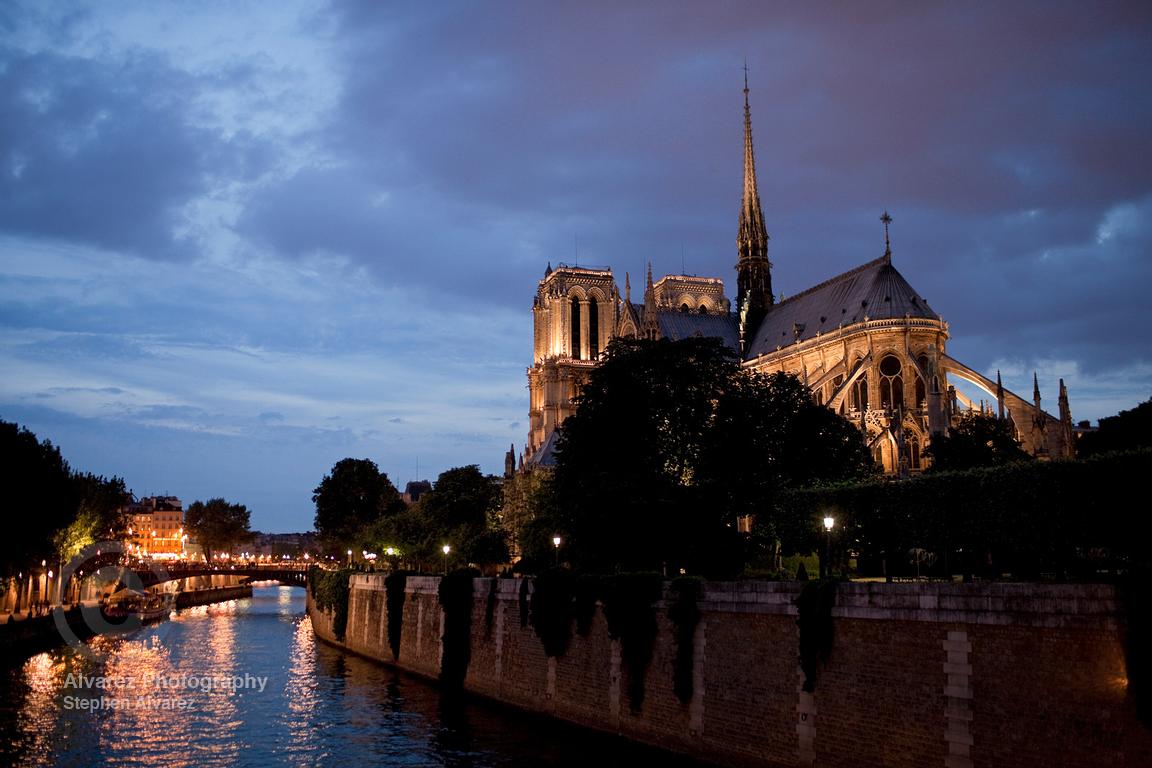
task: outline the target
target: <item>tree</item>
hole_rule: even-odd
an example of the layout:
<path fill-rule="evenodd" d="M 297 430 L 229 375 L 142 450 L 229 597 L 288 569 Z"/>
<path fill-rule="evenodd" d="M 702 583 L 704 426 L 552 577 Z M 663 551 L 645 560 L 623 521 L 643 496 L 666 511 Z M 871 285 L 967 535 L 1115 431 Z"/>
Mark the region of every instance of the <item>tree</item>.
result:
<path fill-rule="evenodd" d="M 476 464 L 447 470 L 440 474 L 431 492 L 426 493 L 417 504 L 431 537 L 450 544 L 465 562 L 486 565 L 508 562 L 509 556 L 507 540 L 496 515 L 501 498 L 501 483 L 496 477 L 483 474 Z"/>
<path fill-rule="evenodd" d="M 345 458 L 335 464 L 330 474 L 326 475 L 315 489 L 312 499 L 316 506 L 315 529 L 329 551 L 338 551 L 353 545 L 360 546 L 368 527 L 383 517 L 397 513 L 405 508 L 398 492 L 385 473 L 380 472 L 376 464 L 368 459 Z"/>
<path fill-rule="evenodd" d="M 982 412 L 969 412 L 962 415 L 946 435 L 935 435 L 925 453 L 931 457 L 932 464 L 928 471 L 935 472 L 998 466 L 1014 462 L 1033 460 L 1031 456 L 1023 450 L 1014 435 L 1010 422 Z"/>
<path fill-rule="evenodd" d="M 77 507 L 74 519 L 66 526 L 57 532 L 54 542 L 61 559 L 66 561 L 82 552 L 85 548 L 102 540 L 123 540 L 127 537 L 128 521 L 126 506 L 131 497 L 122 478 L 116 477 L 109 479 L 89 473 L 74 473 L 71 477 L 71 484 Z"/>
<path fill-rule="evenodd" d="M 1077 456 L 1085 457 L 1113 451 L 1130 450 L 1152 447 L 1152 400 L 1148 400 L 1129 410 L 1120 411 L 1117 415 L 1100 419 L 1097 431 L 1084 434 L 1077 446 Z"/>
<path fill-rule="evenodd" d="M 27 573 L 29 564 L 55 559 L 54 535 L 71 523 L 76 511 L 76 497 L 70 468 L 58 449 L 49 441 L 39 441 L 34 433 L 13 423 L 0 421 L 0 478 L 6 493 L 5 506 L 10 512 L 5 518 L 5 533 L 0 538 L 0 576 L 14 576 L 19 572 Z"/>
<path fill-rule="evenodd" d="M 612 340 L 601 365 L 592 371 L 577 401 L 576 413 L 564 422 L 558 442 L 554 486 L 557 503 L 553 520 L 532 524 L 536 530 L 550 523 L 565 540 L 566 558 L 577 564 L 598 570 L 683 568 L 712 575 L 733 575 L 743 569 L 743 541 L 737 532 L 737 517 L 763 512 L 776 488 L 860 476 L 872 471 L 872 462 L 858 430 L 825 407 L 814 404 L 808 390 L 793 375 L 754 375 L 743 370 L 735 353 L 713 338 L 691 338 L 679 341 Z"/>
<path fill-rule="evenodd" d="M 550 514 L 555 505 L 553 475 L 551 467 L 528 466 L 504 481 L 502 488 L 502 504 L 497 516 L 507 536 L 511 554 L 520 556 L 516 567 L 529 573 L 538 573 L 555 563 L 556 554 L 552 539 L 558 532 L 549 528 Z"/>
<path fill-rule="evenodd" d="M 221 550 L 226 550 L 251 539 L 249 510 L 243 504 L 232 504 L 221 498 L 213 498 L 206 502 L 194 501 L 185 512 L 185 529 L 201 544 L 206 558 L 210 561 L 214 552 Z"/>

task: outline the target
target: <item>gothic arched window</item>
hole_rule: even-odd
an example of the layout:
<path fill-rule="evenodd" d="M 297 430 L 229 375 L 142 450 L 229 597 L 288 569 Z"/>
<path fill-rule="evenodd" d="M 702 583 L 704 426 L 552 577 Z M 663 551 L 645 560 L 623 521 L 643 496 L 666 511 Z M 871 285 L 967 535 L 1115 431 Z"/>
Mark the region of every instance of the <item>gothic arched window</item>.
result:
<path fill-rule="evenodd" d="M 921 453 L 919 440 L 912 436 L 905 437 L 906 451 L 909 461 L 909 465 L 910 469 L 917 470 L 921 469 Z"/>
<path fill-rule="evenodd" d="M 581 309 L 579 299 L 574 296 L 571 300 L 571 355 L 573 359 L 581 359 Z"/>
<path fill-rule="evenodd" d="M 852 409 L 865 412 L 868 408 L 868 375 L 865 371 L 859 377 L 852 386 L 851 397 L 851 405 Z"/>
<path fill-rule="evenodd" d="M 880 393 L 881 407 L 885 408 L 902 407 L 904 398 L 903 393 L 902 368 L 900 360 L 895 355 L 887 355 L 881 361 L 879 366 L 880 380 Z"/>
<path fill-rule="evenodd" d="M 590 359 L 597 359 L 599 352 L 599 348 L 598 305 L 596 299 L 593 297 L 588 300 L 589 324 L 589 355 Z"/>

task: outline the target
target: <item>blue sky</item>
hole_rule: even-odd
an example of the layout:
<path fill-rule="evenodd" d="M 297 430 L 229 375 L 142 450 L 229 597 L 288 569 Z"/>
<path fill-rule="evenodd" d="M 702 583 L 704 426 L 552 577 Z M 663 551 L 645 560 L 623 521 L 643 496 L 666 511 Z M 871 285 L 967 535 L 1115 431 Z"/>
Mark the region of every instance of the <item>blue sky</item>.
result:
<path fill-rule="evenodd" d="M 525 439 L 532 295 L 548 261 L 604 265 L 638 278 L 649 259 L 656 271 L 721 276 L 731 295 L 741 168 L 743 64 L 749 69 L 759 179 L 777 291 L 792 294 L 883 253 L 882 211 L 891 211 L 894 264 L 950 323 L 949 353 L 1029 398 L 1033 370 L 1053 410 L 1058 377 L 1069 385 L 1074 419 L 1097 420 L 1152 396 L 1152 345 L 1142 311 L 1152 285 L 1152 8 L 1145 3 L 400 3 L 273 0 L 268 2 L 9 2 L 0 7 L 0 416 L 57 443 L 75 468 L 122 476 L 138 495 L 170 493 L 189 501 L 221 495 L 252 508 L 254 527 L 271 532 L 311 527 L 311 491 L 336 461 L 348 456 L 374 460 L 398 484 L 467 463 L 498 473 L 507 447 Z"/>

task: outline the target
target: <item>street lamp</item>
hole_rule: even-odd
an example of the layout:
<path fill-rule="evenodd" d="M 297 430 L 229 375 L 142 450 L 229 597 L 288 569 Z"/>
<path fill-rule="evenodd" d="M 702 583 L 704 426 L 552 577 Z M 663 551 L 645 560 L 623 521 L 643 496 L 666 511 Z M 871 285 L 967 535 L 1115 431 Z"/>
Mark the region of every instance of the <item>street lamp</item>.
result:
<path fill-rule="evenodd" d="M 555 564 L 558 568 L 559 560 L 559 550 L 562 540 L 559 535 L 555 535 L 552 540 L 555 550 Z"/>
<path fill-rule="evenodd" d="M 830 535 L 835 523 L 834 518 L 826 515 L 823 519 L 823 524 L 826 531 L 826 555 L 824 569 L 826 578 L 830 577 Z"/>
<path fill-rule="evenodd" d="M 442 546 L 442 550 L 444 557 L 444 574 L 446 575 L 448 572 L 448 556 L 451 549 L 450 545 L 446 544 Z"/>
<path fill-rule="evenodd" d="M 348 565 L 350 566 L 352 562 L 352 550 L 347 550 Z"/>

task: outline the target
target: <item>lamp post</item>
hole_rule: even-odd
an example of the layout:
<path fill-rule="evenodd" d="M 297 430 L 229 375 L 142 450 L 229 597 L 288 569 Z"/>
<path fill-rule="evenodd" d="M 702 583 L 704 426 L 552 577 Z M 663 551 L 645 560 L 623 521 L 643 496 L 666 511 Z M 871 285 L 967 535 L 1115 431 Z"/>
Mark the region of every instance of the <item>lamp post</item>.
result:
<path fill-rule="evenodd" d="M 559 535 L 555 535 L 552 540 L 554 545 L 555 553 L 555 566 L 558 567 L 559 563 L 559 550 L 562 540 Z"/>
<path fill-rule="evenodd" d="M 350 550 L 347 550 L 347 555 L 348 565 L 351 566 L 352 562 L 352 550 L 348 549 Z"/>
<path fill-rule="evenodd" d="M 446 544 L 442 546 L 442 550 L 444 557 L 444 574 L 447 575 L 448 571 L 448 556 L 451 549 L 450 545 Z"/>
<path fill-rule="evenodd" d="M 834 518 L 826 515 L 823 519 L 823 524 L 826 531 L 826 554 L 824 566 L 824 572 L 825 578 L 830 578 L 830 535 L 835 523 Z"/>

